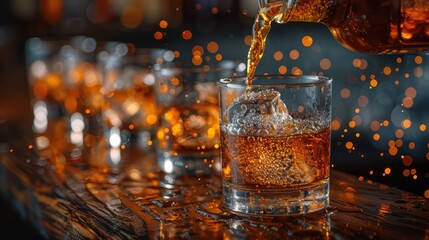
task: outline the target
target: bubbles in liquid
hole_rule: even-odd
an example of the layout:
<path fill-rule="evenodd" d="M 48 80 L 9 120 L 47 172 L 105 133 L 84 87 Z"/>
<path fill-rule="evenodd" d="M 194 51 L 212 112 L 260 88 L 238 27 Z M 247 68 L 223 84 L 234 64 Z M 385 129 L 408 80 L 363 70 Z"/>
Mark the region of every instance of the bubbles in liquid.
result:
<path fill-rule="evenodd" d="M 329 128 L 325 124 L 303 119 L 293 119 L 288 113 L 288 109 L 281 99 L 279 91 L 269 90 L 265 90 L 258 92 L 250 92 L 237 97 L 225 113 L 229 123 L 222 126 L 222 139 L 225 156 L 223 156 L 224 164 L 224 175 L 236 183 L 240 183 L 265 186 L 272 185 L 287 187 L 306 184 L 325 178 L 329 164 Z"/>
<path fill-rule="evenodd" d="M 280 98 L 280 93 L 273 90 L 262 90 L 264 91 L 246 93 L 238 97 L 234 101 L 226 111 L 227 117 L 230 123 L 228 129 L 231 133 L 259 135 L 277 135 L 282 129 L 286 122 L 292 120 L 284 103 Z"/>

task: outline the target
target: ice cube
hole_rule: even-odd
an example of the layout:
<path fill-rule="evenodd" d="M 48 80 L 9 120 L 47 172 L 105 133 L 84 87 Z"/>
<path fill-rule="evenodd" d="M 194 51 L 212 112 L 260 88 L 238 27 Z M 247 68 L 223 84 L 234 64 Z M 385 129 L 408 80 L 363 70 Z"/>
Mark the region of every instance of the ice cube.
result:
<path fill-rule="evenodd" d="M 287 107 L 280 98 L 280 93 L 277 91 L 269 89 L 258 92 L 249 92 L 237 97 L 227 110 L 226 113 L 228 121 L 228 131 L 233 134 L 248 134 L 260 136 L 269 135 L 276 135 L 288 121 L 292 120 L 291 116 L 288 113 Z"/>

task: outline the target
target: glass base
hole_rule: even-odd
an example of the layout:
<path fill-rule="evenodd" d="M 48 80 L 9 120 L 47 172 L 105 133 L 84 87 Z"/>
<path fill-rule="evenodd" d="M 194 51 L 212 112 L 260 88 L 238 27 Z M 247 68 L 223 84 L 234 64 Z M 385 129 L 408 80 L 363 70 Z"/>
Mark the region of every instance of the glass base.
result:
<path fill-rule="evenodd" d="M 302 214 L 314 212 L 325 209 L 329 203 L 329 179 L 320 184 L 298 189 L 294 189 L 279 191 L 263 191 L 235 189 L 230 185 L 226 183 L 223 183 L 223 203 L 226 208 L 238 213 L 253 215 L 270 216 L 280 216 Z"/>
<path fill-rule="evenodd" d="M 164 173 L 176 175 L 186 175 L 184 174 L 193 175 L 204 175 L 219 172 L 221 167 L 218 153 L 212 153 L 203 155 L 199 154 L 193 155 L 175 156 L 171 156 L 171 154 L 164 152 L 163 154 L 162 152 L 157 154 L 158 164 L 159 167 Z"/>

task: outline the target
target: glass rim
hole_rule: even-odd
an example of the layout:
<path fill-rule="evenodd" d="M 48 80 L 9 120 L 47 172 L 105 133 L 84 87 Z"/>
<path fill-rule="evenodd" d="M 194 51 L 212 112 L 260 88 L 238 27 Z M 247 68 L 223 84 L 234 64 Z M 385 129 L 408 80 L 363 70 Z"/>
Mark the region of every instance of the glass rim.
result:
<path fill-rule="evenodd" d="M 205 73 L 209 74 L 214 73 L 222 73 L 230 71 L 233 71 L 237 69 L 238 65 L 234 60 L 228 59 L 222 59 L 221 61 L 211 62 L 199 65 L 197 65 L 187 62 L 175 61 L 169 62 L 169 65 L 162 65 L 162 68 L 175 73 L 185 73 L 183 74 L 192 73 Z"/>
<path fill-rule="evenodd" d="M 105 50 L 101 53 L 98 54 L 98 58 L 101 60 L 108 58 L 114 59 L 123 64 L 127 65 L 128 64 L 134 65 L 138 65 L 142 67 L 150 67 L 156 65 L 167 65 L 172 63 L 174 59 L 174 53 L 172 50 L 165 48 L 133 48 L 128 46 L 128 43 L 123 45 L 126 46 L 126 52 L 121 55 L 114 55 L 113 51 Z M 163 61 L 158 62 L 160 58 Z"/>
<path fill-rule="evenodd" d="M 260 88 L 277 87 L 281 86 L 296 87 L 305 87 L 322 86 L 331 83 L 333 79 L 331 77 L 314 75 L 258 75 L 254 76 L 250 85 L 248 83 L 248 76 L 234 76 L 220 79 L 217 83 L 218 87 L 229 88 L 245 88 L 249 87 Z M 274 80 L 276 82 L 270 81 L 267 80 Z"/>

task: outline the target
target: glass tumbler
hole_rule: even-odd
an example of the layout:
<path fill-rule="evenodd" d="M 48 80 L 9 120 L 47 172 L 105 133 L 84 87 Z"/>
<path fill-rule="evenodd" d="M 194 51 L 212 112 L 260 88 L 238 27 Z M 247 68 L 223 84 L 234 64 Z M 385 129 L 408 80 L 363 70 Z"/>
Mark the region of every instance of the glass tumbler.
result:
<path fill-rule="evenodd" d="M 158 106 L 159 125 L 157 133 L 157 148 L 156 146 L 159 167 L 165 173 L 178 175 L 187 174 L 193 175 L 214 173 L 217 165 L 219 169 L 219 153 L 220 143 L 219 134 L 218 89 L 215 82 L 222 77 L 232 76 L 235 71 L 236 64 L 232 61 L 225 60 L 212 65 L 196 66 L 189 66 L 177 64 L 171 67 L 166 67 L 157 72 L 156 94 Z"/>
<path fill-rule="evenodd" d="M 274 216 L 301 214 L 317 211 L 327 207 L 329 200 L 330 152 L 331 133 L 330 129 L 331 117 L 331 78 L 316 76 L 266 76 L 254 77 L 250 86 L 247 78 L 227 78 L 219 80 L 220 96 L 221 155 L 222 161 L 223 198 L 224 206 L 235 212 L 247 214 Z"/>
<path fill-rule="evenodd" d="M 83 161 L 82 152 L 85 136 L 97 127 L 97 120 L 100 115 L 100 109 L 102 98 L 100 91 L 100 79 L 94 56 L 97 44 L 94 39 L 80 36 L 64 41 L 59 41 L 36 38 L 29 39 L 26 44 L 26 58 L 28 69 L 28 78 L 31 94 L 34 117 L 33 124 L 33 131 L 37 136 L 36 143 L 39 150 L 47 148 L 51 142 L 66 155 L 67 159 L 79 164 Z"/>
<path fill-rule="evenodd" d="M 105 103 L 103 109 L 103 130 L 109 161 L 117 163 L 129 157 L 137 158 L 141 158 L 144 153 L 152 149 L 154 142 L 154 137 L 158 120 L 156 105 L 154 86 L 156 82 L 154 72 L 158 65 L 166 65 L 175 58 L 172 51 L 164 49 L 134 49 L 125 44 L 120 44 L 115 46 L 116 50 L 114 51 L 100 53 L 99 57 L 99 61 L 102 67 L 104 95 Z"/>

